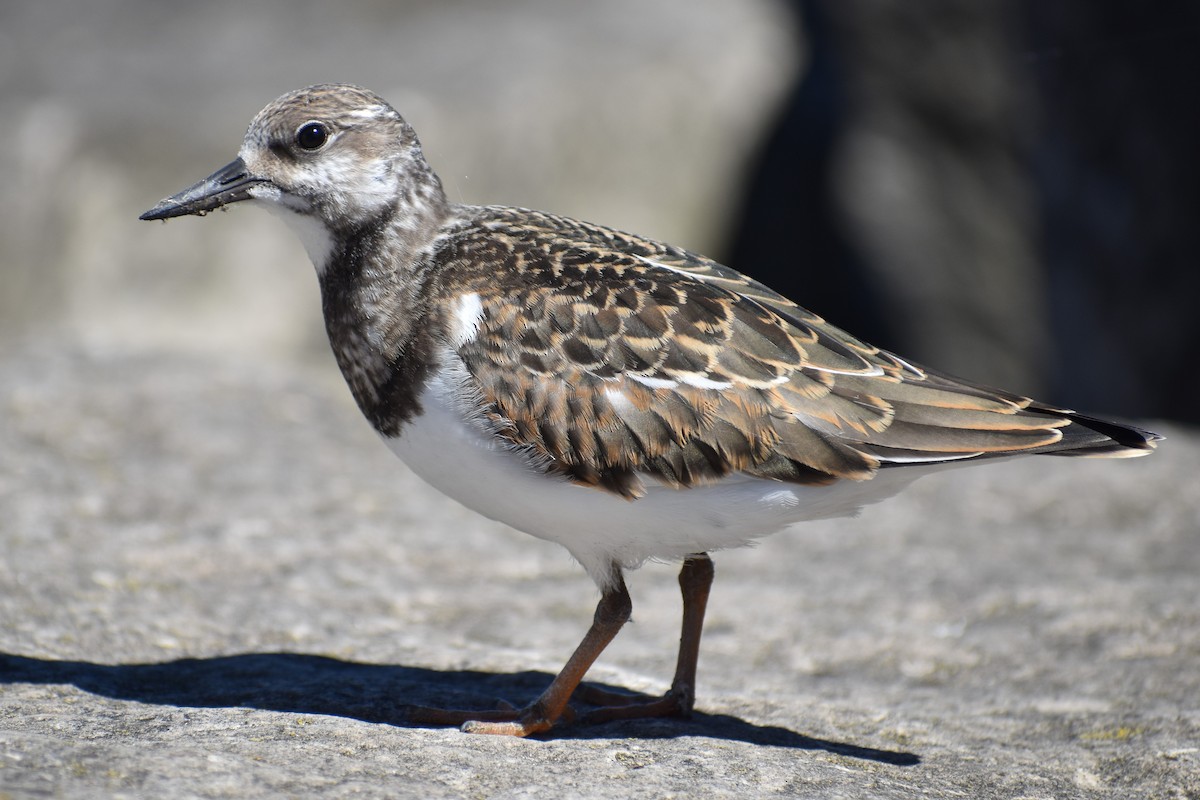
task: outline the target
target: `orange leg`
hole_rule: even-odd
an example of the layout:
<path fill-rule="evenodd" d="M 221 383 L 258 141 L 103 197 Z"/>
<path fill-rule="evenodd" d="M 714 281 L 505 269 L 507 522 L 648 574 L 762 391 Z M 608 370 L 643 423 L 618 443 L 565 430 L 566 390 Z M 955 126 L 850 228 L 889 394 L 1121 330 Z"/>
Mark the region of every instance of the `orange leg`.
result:
<path fill-rule="evenodd" d="M 593 622 L 584 638 L 564 667 L 541 696 L 524 709 L 505 708 L 488 711 L 445 710 L 421 707 L 409 708 L 409 720 L 415 723 L 437 725 L 460 725 L 465 732 L 501 735 L 526 736 L 548 730 L 563 718 L 574 719 L 567 703 L 576 692 L 581 700 L 601 706 L 580 717 L 583 723 L 598 723 L 612 720 L 670 716 L 690 716 L 694 703 L 697 662 L 705 610 L 714 573 L 713 565 L 707 554 L 696 554 L 685 560 L 679 578 L 683 602 L 683 621 L 676 669 L 671 688 L 662 698 L 646 701 L 638 696 L 609 692 L 593 687 L 580 687 L 581 680 L 596 659 L 630 617 L 633 604 L 617 568 L 615 585 L 604 591 L 596 609 Z"/>
<path fill-rule="evenodd" d="M 503 735 L 524 736 L 548 730 L 563 716 L 571 696 L 594 661 L 629 619 L 632 609 L 630 596 L 618 569 L 614 566 L 616 584 L 604 590 L 596 609 L 592 625 L 564 667 L 542 694 L 526 708 L 520 710 L 502 709 L 481 712 L 435 709 L 418 707 L 409 709 L 409 720 L 420 724 L 461 725 L 464 732 Z"/>
<path fill-rule="evenodd" d="M 672 716 L 689 717 L 693 709 L 699 648 L 707 602 L 715 571 L 711 560 L 705 553 L 691 555 L 684 563 L 679 575 L 679 582 L 683 599 L 683 616 L 679 651 L 675 673 L 670 690 L 661 698 L 644 702 L 639 697 L 609 692 L 591 687 L 583 687 L 579 694 L 581 699 L 602 706 L 584 715 L 582 722 L 591 723 L 620 719 Z"/>

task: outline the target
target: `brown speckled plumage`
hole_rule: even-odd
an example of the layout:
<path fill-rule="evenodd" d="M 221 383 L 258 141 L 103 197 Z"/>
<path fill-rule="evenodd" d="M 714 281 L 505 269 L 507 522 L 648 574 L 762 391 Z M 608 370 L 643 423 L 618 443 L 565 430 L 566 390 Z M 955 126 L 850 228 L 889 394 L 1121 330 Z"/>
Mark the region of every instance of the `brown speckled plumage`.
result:
<path fill-rule="evenodd" d="M 914 477 L 942 464 L 1025 454 L 1128 456 L 1150 452 L 1159 436 L 1139 429 L 1084 416 L 936 373 L 860 341 L 753 280 L 698 255 L 604 227 L 526 209 L 450 204 L 408 124 L 380 97 L 354 86 L 324 85 L 289 93 L 269 105 L 251 123 L 237 161 L 143 214 L 144 220 L 198 214 L 238 201 L 254 201 L 281 215 L 299 233 L 318 271 L 327 330 L 336 359 L 363 413 L 400 456 L 428 482 L 481 513 L 567 547 L 603 590 L 592 627 L 567 665 L 543 695 L 524 709 L 474 713 L 415 709 L 411 719 L 487 733 L 525 735 L 547 730 L 559 720 L 588 667 L 630 615 L 622 571 L 649 558 L 683 558 L 684 620 L 676 676 L 665 698 L 638 704 L 605 694 L 587 720 L 690 713 L 702 619 L 713 572 L 707 551 L 746 544 L 798 521 L 846 514 L 896 493 Z"/>
<path fill-rule="evenodd" d="M 1104 454 L 1152 447 L 1152 438 L 1134 430 L 1114 437 L 1115 428 L 1025 398 L 942 376 L 858 340 L 764 286 L 711 260 L 653 241 L 575 220 L 519 208 L 457 206 L 448 202 L 410 126 L 380 98 L 360 88 L 330 85 L 289 93 L 264 109 L 250 126 L 242 156 L 251 170 L 265 168 L 285 191 L 285 211 L 321 219 L 333 241 L 319 268 L 326 323 L 336 358 L 362 410 L 380 432 L 393 437 L 419 412 L 419 396 L 454 315 L 451 305 L 465 293 L 477 294 L 483 306 L 476 336 L 454 348 L 495 431 L 547 471 L 633 499 L 642 495 L 646 478 L 681 488 L 705 484 L 735 473 L 806 484 L 870 479 L 880 467 L 1023 453 Z M 311 119 L 323 122 L 338 147 L 317 159 L 294 144 L 294 131 Z M 383 185 L 377 196 L 361 189 Z"/>
<path fill-rule="evenodd" d="M 752 280 L 700 256 L 620 232 L 526 209 L 491 207 L 471 210 L 445 231 L 431 261 L 446 306 L 462 293 L 477 293 L 483 305 L 477 336 L 457 349 L 485 403 L 482 409 L 503 437 L 540 455 L 539 463 L 577 482 L 636 498 L 647 476 L 681 488 L 711 482 L 734 472 L 814 485 L 841 479 L 869 479 L 878 467 L 1025 452 L 1096 453 L 1143 444 L 1136 434 L 1118 443 L 1074 414 L 1033 404 L 1029 399 L 943 377 L 859 341 Z M 617 409 L 611 398 L 614 391 L 629 402 Z"/>

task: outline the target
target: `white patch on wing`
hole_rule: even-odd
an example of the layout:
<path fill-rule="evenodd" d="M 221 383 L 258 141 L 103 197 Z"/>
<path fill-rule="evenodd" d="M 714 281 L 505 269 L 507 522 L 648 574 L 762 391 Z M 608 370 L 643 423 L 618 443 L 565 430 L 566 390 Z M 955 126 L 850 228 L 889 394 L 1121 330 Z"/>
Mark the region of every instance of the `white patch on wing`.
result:
<path fill-rule="evenodd" d="M 681 376 L 681 380 L 685 383 L 696 388 L 715 390 L 722 390 L 731 388 L 733 384 L 727 381 L 714 381 L 699 373 L 686 373 Z"/>
<path fill-rule="evenodd" d="M 924 370 L 899 357 L 892 352 L 891 357 L 895 359 L 901 366 L 909 371 L 916 376 L 923 378 L 925 374 Z"/>
<path fill-rule="evenodd" d="M 804 367 L 819 372 L 864 377 L 873 377 L 885 375 L 883 368 L 877 365 L 873 365 L 870 369 L 841 369 L 817 365 L 811 363 L 805 362 Z"/>
<path fill-rule="evenodd" d="M 648 257 L 638 255 L 637 258 L 649 266 L 665 269 L 678 274 L 685 275 L 692 278 L 703 281 L 707 280 L 713 277 L 676 267 Z"/>
<path fill-rule="evenodd" d="M 632 402 L 625 393 L 620 390 L 613 387 L 606 387 L 603 392 L 615 411 L 619 414 L 633 408 Z"/>
<path fill-rule="evenodd" d="M 476 293 L 464 293 L 458 297 L 454 307 L 454 318 L 450 333 L 452 346 L 456 349 L 474 339 L 478 332 L 479 325 L 483 315 L 483 307 L 480 296 Z"/>
<path fill-rule="evenodd" d="M 678 382 L 671 379 L 666 379 L 630 373 L 626 373 L 626 377 L 653 389 L 673 389 L 678 386 Z"/>
<path fill-rule="evenodd" d="M 878 452 L 874 453 L 881 463 L 900 464 L 911 464 L 936 463 L 972 459 L 983 455 L 983 450 L 978 452 L 955 454 L 936 453 L 932 452 L 924 455 L 882 455 Z"/>
<path fill-rule="evenodd" d="M 675 389 L 682 383 L 696 388 L 708 390 L 726 390 L 733 387 L 733 382 L 713 380 L 701 373 L 695 372 L 680 373 L 678 379 L 667 379 L 635 374 L 627 373 L 626 377 L 653 389 Z M 772 386 L 786 383 L 789 379 L 789 375 L 783 375 L 766 382 L 755 382 L 754 385 L 761 386 Z"/>

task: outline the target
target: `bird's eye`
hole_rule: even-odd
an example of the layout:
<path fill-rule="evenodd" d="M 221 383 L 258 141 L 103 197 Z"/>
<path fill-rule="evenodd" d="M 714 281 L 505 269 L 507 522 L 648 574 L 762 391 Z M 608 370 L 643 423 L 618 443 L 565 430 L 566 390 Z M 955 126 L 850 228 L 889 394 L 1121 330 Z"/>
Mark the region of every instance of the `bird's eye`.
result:
<path fill-rule="evenodd" d="M 295 135 L 295 139 L 297 146 L 304 150 L 316 150 L 323 146 L 328 140 L 328 132 L 326 126 L 318 122 L 307 122 L 298 128 Z"/>

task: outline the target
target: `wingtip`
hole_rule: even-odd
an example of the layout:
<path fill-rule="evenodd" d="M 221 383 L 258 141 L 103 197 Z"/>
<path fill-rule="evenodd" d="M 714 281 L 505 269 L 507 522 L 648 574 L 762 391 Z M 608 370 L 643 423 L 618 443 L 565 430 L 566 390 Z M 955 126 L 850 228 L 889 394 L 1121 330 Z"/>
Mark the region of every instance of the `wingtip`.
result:
<path fill-rule="evenodd" d="M 1072 422 L 1106 437 L 1109 441 L 1098 446 L 1084 447 L 1075 452 L 1086 457 L 1133 458 L 1148 455 L 1156 450 L 1158 442 L 1163 441 L 1165 437 L 1157 433 L 1131 424 L 1115 422 L 1080 414 L 1072 413 L 1066 416 Z"/>

